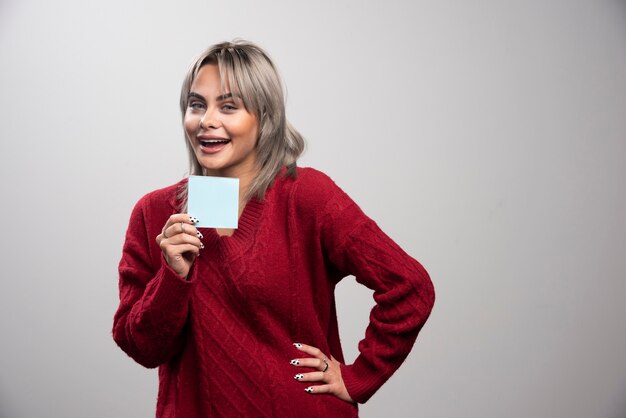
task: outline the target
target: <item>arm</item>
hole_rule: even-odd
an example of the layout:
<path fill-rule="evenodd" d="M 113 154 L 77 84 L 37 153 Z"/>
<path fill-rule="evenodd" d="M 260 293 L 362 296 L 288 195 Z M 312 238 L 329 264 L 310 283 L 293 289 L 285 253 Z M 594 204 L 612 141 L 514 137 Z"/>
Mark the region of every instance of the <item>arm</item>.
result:
<path fill-rule="evenodd" d="M 113 337 L 120 348 L 136 361 L 146 367 L 156 367 L 167 361 L 181 349 L 184 339 L 184 329 L 188 316 L 189 299 L 191 294 L 192 282 L 184 279 L 175 273 L 165 261 L 159 249 L 150 251 L 156 239 L 149 235 L 150 226 L 147 219 L 146 208 L 147 197 L 143 197 L 135 207 L 131 216 L 119 268 L 119 280 L 120 304 L 114 318 Z M 154 263 L 153 258 L 157 258 L 160 262 Z"/>
<path fill-rule="evenodd" d="M 339 189 L 326 206 L 322 233 L 323 245 L 327 250 L 330 261 L 344 273 L 354 275 L 357 281 L 373 290 L 376 304 L 370 313 L 370 321 L 363 340 L 359 344 L 359 355 L 352 365 L 341 365 L 341 374 L 350 397 L 360 403 L 366 402 L 397 369 L 409 353 L 419 332 L 430 314 L 434 301 L 434 290 L 431 280 L 421 264 L 407 254 L 385 234 L 380 229 L 375 222 L 368 218 L 346 194 Z"/>

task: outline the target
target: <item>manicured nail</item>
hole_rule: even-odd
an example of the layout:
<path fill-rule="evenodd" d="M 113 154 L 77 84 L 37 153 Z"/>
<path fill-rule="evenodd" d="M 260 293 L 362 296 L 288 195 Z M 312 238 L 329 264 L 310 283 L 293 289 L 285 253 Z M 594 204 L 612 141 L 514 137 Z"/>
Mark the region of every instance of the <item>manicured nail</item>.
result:
<path fill-rule="evenodd" d="M 295 379 L 299 381 L 303 379 L 304 377 L 304 375 L 302 374 L 297 374 L 294 376 L 294 380 Z"/>
<path fill-rule="evenodd" d="M 200 249 L 204 249 L 205 247 L 203 243 L 200 244 Z"/>
<path fill-rule="evenodd" d="M 293 346 L 297 348 L 301 348 L 302 346 L 302 344 L 300 343 L 293 343 Z"/>
<path fill-rule="evenodd" d="M 308 393 L 313 393 L 313 387 L 308 387 L 303 390 Z"/>
<path fill-rule="evenodd" d="M 294 359 L 290 361 L 290 364 L 295 366 L 300 364 L 300 361 L 298 359 Z"/>
<path fill-rule="evenodd" d="M 196 231 L 196 234 L 198 238 L 202 239 L 204 238 L 201 232 L 200 231 Z"/>
<path fill-rule="evenodd" d="M 198 219 L 192 216 L 189 217 L 191 223 L 194 224 L 198 223 L 199 221 Z"/>

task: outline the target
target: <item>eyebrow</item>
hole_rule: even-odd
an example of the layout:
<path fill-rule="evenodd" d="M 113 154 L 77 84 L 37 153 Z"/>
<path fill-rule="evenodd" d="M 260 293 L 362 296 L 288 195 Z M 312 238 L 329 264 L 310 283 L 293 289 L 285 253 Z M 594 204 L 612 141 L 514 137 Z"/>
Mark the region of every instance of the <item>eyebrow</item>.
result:
<path fill-rule="evenodd" d="M 238 95 L 234 95 L 233 93 L 226 93 L 217 97 L 216 96 L 216 101 L 221 101 L 225 100 L 229 98 L 237 97 L 238 98 L 242 98 Z M 194 97 L 205 102 L 206 102 L 206 99 L 201 95 L 197 93 L 193 92 L 189 92 L 188 97 Z"/>

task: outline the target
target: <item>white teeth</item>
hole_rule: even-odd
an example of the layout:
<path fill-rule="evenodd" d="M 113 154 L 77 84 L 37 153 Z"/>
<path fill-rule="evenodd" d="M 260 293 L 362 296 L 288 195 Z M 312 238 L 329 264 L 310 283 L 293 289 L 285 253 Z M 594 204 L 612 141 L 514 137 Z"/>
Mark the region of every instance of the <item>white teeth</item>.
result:
<path fill-rule="evenodd" d="M 209 145 L 216 144 L 227 143 L 230 141 L 228 140 L 202 140 L 199 142 L 203 145 Z"/>

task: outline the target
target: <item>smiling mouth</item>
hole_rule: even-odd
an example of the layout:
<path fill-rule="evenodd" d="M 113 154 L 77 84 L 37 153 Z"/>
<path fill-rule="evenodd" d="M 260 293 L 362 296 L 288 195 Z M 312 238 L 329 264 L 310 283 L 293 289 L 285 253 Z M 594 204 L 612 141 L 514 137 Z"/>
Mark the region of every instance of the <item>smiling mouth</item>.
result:
<path fill-rule="evenodd" d="M 212 138 L 210 139 L 199 139 L 200 149 L 201 152 L 206 155 L 218 154 L 232 141 L 228 139 L 216 138 Z"/>
<path fill-rule="evenodd" d="M 202 146 L 207 147 L 215 146 L 225 144 L 230 142 L 230 140 L 224 139 L 212 139 L 208 140 L 200 140 L 199 142 Z"/>

